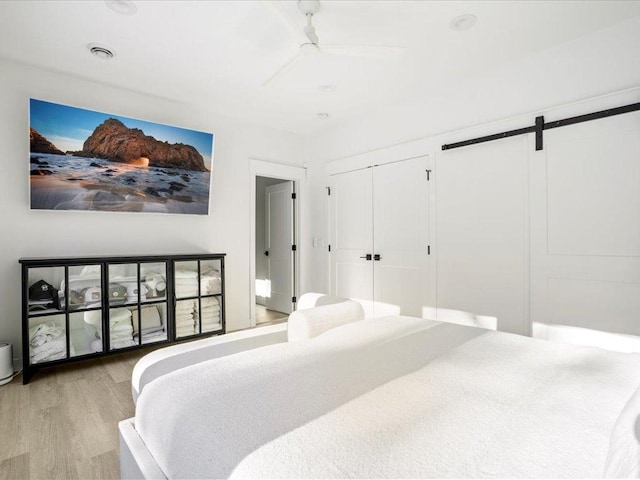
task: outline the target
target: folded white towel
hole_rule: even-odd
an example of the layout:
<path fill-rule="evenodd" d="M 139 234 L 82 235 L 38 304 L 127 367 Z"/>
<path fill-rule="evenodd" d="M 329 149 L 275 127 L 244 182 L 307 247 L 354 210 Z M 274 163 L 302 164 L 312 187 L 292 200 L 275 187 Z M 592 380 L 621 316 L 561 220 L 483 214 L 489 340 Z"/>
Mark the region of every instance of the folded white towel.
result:
<path fill-rule="evenodd" d="M 32 363 L 36 363 L 64 358 L 66 357 L 66 335 L 63 334 L 34 348 L 30 348 L 30 358 Z M 70 344 L 70 351 L 71 355 L 75 355 L 73 344 Z"/>
<path fill-rule="evenodd" d="M 119 324 L 111 325 L 110 327 L 110 331 L 112 334 L 117 332 L 118 333 L 127 333 L 132 334 L 133 332 L 133 326 L 129 323 L 117 323 Z"/>
<path fill-rule="evenodd" d="M 197 278 L 197 272 L 193 271 L 185 270 L 176 270 L 175 273 L 175 279 L 193 278 Z"/>
<path fill-rule="evenodd" d="M 176 287 L 175 292 L 176 296 L 179 298 L 194 297 L 198 295 L 198 290 L 196 286 L 196 288 Z"/>
<path fill-rule="evenodd" d="M 214 306 L 218 306 L 221 304 L 220 303 L 217 297 L 208 297 L 206 298 L 202 298 L 201 301 L 201 305 L 204 309 L 204 307 Z"/>
<path fill-rule="evenodd" d="M 117 349 L 124 348 L 137 345 L 137 343 L 131 338 L 127 338 L 129 339 L 118 339 L 114 341 L 113 339 L 111 340 L 110 345 L 112 349 Z"/>
<path fill-rule="evenodd" d="M 143 331 L 150 328 L 159 328 L 162 324 L 162 320 L 160 314 L 156 305 L 149 305 L 141 307 L 141 327 Z M 138 331 L 138 310 L 133 310 L 132 315 L 132 319 L 134 333 Z"/>
<path fill-rule="evenodd" d="M 203 276 L 200 283 L 201 287 L 200 286 L 202 295 L 209 294 L 213 294 L 221 292 L 221 280 L 222 279 L 208 276 Z"/>
<path fill-rule="evenodd" d="M 109 314 L 110 322 L 111 324 L 116 323 L 122 321 L 130 321 L 132 315 L 130 310 L 126 308 L 114 308 L 109 310 Z"/>
<path fill-rule="evenodd" d="M 219 323 L 213 323 L 209 325 L 205 325 L 203 324 L 202 328 L 202 332 L 209 332 L 213 331 L 220 330 L 222 329 L 222 325 Z"/>
<path fill-rule="evenodd" d="M 177 337 L 181 337 L 193 335 L 195 334 L 195 329 L 193 328 L 189 329 L 180 329 L 176 330 L 176 335 Z"/>
<path fill-rule="evenodd" d="M 30 343 L 31 347 L 37 347 L 42 345 L 46 343 L 63 335 L 63 330 L 53 322 L 47 322 L 49 323 L 44 323 L 30 329 Z"/>

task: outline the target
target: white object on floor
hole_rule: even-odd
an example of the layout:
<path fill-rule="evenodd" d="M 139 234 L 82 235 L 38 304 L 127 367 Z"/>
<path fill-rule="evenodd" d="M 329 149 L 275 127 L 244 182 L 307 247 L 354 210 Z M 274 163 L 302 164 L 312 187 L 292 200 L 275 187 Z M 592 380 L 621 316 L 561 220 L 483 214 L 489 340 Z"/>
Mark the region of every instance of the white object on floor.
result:
<path fill-rule="evenodd" d="M 12 348 L 12 344 L 8 343 L 0 343 L 0 386 L 9 383 L 13 378 L 13 369 Z"/>

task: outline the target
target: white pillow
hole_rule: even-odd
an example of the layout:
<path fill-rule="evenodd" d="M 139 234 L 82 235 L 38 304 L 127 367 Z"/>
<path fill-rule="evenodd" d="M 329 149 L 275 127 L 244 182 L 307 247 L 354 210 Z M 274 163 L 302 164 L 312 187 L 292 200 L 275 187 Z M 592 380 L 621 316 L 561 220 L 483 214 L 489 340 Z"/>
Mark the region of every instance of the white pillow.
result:
<path fill-rule="evenodd" d="M 364 311 L 361 305 L 357 302 L 350 300 L 303 310 L 298 310 L 290 314 L 288 321 L 288 329 L 287 334 L 289 342 L 307 340 L 315 337 L 331 329 L 344 324 L 364 319 Z"/>
<path fill-rule="evenodd" d="M 296 305 L 296 310 L 303 310 L 320 306 L 342 302 L 349 300 L 348 298 L 337 297 L 324 294 L 323 293 L 307 292 L 300 296 Z"/>

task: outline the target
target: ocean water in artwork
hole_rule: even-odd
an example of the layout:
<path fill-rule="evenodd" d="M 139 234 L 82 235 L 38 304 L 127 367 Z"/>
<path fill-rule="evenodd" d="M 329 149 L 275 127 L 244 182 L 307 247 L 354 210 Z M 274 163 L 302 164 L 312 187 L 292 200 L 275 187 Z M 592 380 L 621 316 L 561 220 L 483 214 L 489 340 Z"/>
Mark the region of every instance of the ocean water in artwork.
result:
<path fill-rule="evenodd" d="M 210 179 L 211 172 L 123 163 L 97 158 L 32 152 L 30 157 L 31 179 L 31 208 L 36 209 L 63 210 L 85 210 L 202 214 L 208 214 Z"/>

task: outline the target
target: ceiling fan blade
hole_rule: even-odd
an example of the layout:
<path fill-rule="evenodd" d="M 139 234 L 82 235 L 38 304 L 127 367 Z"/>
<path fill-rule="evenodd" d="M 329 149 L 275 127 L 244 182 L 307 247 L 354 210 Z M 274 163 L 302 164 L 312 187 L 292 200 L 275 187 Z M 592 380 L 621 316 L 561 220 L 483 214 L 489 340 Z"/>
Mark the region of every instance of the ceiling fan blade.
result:
<path fill-rule="evenodd" d="M 299 51 L 298 53 L 286 62 L 273 74 L 266 80 L 262 84 L 263 87 L 267 87 L 272 85 L 288 71 L 292 67 L 301 59 L 302 56 Z"/>
<path fill-rule="evenodd" d="M 259 3 L 265 7 L 269 12 L 283 24 L 290 34 L 295 43 L 300 44 L 308 41 L 308 40 L 301 28 L 301 26 L 294 22 L 283 10 L 283 6 L 281 1 L 271 0 L 260 1 Z"/>
<path fill-rule="evenodd" d="M 363 45 L 359 46 L 355 45 L 321 45 L 320 50 L 324 53 L 335 55 L 358 57 L 381 58 L 387 58 L 396 57 L 402 55 L 405 51 L 405 47 L 389 46 L 370 46 Z"/>

